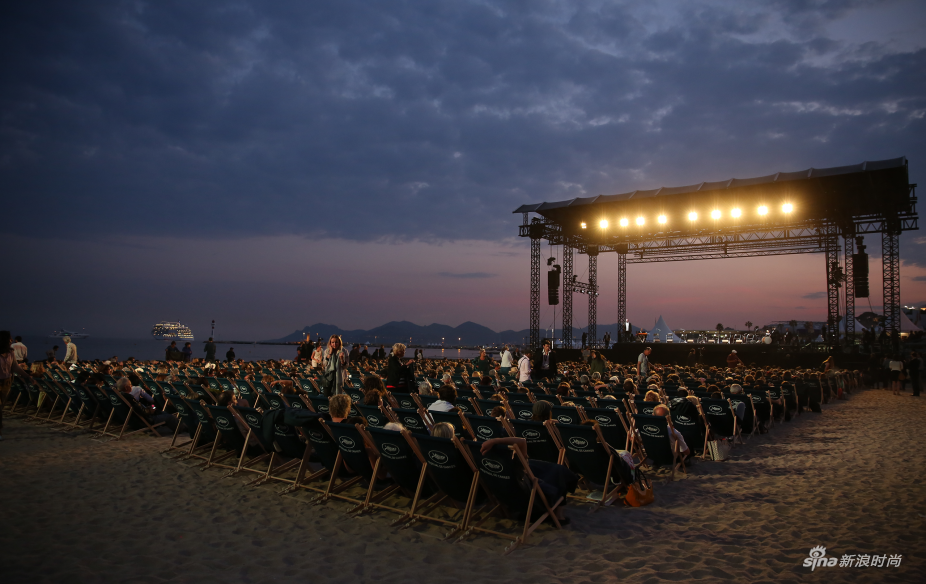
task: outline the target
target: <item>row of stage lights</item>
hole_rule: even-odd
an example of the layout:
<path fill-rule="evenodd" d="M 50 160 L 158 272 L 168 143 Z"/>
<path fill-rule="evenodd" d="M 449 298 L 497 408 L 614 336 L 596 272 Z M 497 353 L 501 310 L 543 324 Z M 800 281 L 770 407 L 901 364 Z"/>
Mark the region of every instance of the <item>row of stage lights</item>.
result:
<path fill-rule="evenodd" d="M 790 214 L 793 210 L 793 205 L 790 203 L 784 203 L 781 208 L 783 213 Z M 758 207 L 757 211 L 758 215 L 763 216 L 767 215 L 769 211 L 768 207 L 764 205 Z M 742 210 L 738 208 L 731 209 L 730 215 L 735 219 L 742 216 Z M 722 213 L 719 209 L 714 209 L 710 215 L 712 219 L 717 220 L 721 219 Z M 658 223 L 663 224 L 667 223 L 668 219 L 666 215 L 662 214 L 657 217 Z M 698 218 L 698 213 L 693 211 L 688 214 L 689 221 L 696 221 Z M 638 216 L 635 221 L 638 226 L 643 226 L 646 219 L 642 216 Z M 626 218 L 621 218 L 618 223 L 622 227 L 627 227 L 630 221 Z M 608 228 L 609 224 L 608 220 L 602 219 L 598 225 L 603 229 Z M 580 226 L 583 230 L 587 228 L 586 222 L 581 222 Z"/>

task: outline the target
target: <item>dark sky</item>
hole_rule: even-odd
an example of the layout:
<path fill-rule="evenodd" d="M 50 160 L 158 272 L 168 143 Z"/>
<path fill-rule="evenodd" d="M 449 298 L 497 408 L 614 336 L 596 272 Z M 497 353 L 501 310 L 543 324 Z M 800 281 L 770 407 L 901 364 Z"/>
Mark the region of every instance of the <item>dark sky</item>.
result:
<path fill-rule="evenodd" d="M 926 3 L 919 1 L 618 2 L 310 1 L 225 2 L 68 0 L 59 2 L 5 2 L 0 9 L 0 184 L 5 210 L 0 234 L 10 274 L 2 293 L 4 329 L 43 334 L 61 326 L 101 336 L 144 337 L 155 321 L 182 319 L 204 338 L 213 317 L 226 334 L 240 338 L 274 338 L 320 320 L 348 328 L 370 328 L 391 320 L 457 325 L 470 319 L 498 330 L 527 327 L 528 251 L 515 236 L 520 218 L 510 213 L 521 204 L 908 156 L 912 182 L 920 181 L 926 154 Z M 717 322 L 824 318 L 822 256 L 630 267 L 628 296 L 631 319 L 645 326 L 660 314 L 674 327 L 712 327 Z M 902 237 L 902 301 L 926 301 L 926 238 L 911 233 Z M 616 321 L 609 259 L 602 259 L 600 322 Z"/>

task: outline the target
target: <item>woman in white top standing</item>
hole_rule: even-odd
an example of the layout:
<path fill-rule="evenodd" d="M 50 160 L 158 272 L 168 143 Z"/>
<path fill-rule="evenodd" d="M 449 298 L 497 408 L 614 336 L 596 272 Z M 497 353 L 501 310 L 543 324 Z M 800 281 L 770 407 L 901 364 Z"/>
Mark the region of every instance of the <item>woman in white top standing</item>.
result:
<path fill-rule="evenodd" d="M 326 374 L 330 372 L 335 372 L 335 385 L 331 394 L 340 394 L 344 392 L 343 387 L 347 380 L 349 374 L 347 368 L 349 357 L 348 351 L 344 347 L 340 336 L 336 335 L 331 335 L 328 345 L 325 351 L 322 366 L 323 370 Z"/>
<path fill-rule="evenodd" d="M 894 355 L 889 363 L 891 386 L 893 395 L 901 395 L 901 385 L 900 376 L 904 368 L 904 364 L 899 355 Z"/>
<path fill-rule="evenodd" d="M 317 368 L 321 366 L 324 359 L 324 354 L 325 350 L 323 346 L 319 343 L 318 345 L 312 353 L 310 365 L 312 369 Z"/>
<path fill-rule="evenodd" d="M 65 336 L 61 338 L 66 344 L 66 354 L 64 358 L 64 364 L 69 365 L 76 364 L 78 360 L 76 345 L 71 342 L 71 338 L 69 336 Z"/>
<path fill-rule="evenodd" d="M 500 369 L 499 373 L 505 374 L 509 373 L 512 367 L 512 358 L 511 354 L 507 345 L 505 345 L 500 355 L 501 359 Z"/>

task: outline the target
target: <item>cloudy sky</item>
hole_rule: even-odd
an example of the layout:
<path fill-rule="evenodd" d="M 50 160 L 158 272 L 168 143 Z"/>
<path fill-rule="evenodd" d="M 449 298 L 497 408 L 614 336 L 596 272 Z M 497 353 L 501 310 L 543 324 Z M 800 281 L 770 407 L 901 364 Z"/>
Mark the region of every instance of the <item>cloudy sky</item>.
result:
<path fill-rule="evenodd" d="M 181 319 L 203 338 L 213 318 L 227 335 L 239 338 L 274 338 L 320 320 L 346 328 L 369 328 L 394 320 L 456 325 L 471 320 L 498 330 L 527 328 L 528 246 L 515 237 L 520 217 L 510 213 L 521 204 L 908 156 L 912 183 L 922 180 L 926 151 L 926 2 L 811 0 L 675 2 L 310 1 L 68 1 L 4 2 L 0 11 L 0 185 L 5 209 L 0 234 L 10 276 L 2 290 L 3 328 L 41 335 L 61 326 L 101 336 L 144 337 L 156 320 Z M 825 317 L 823 256 L 809 256 L 631 266 L 627 280 L 630 320 L 647 327 L 661 313 L 674 328 Z M 902 237 L 902 301 L 926 301 L 926 233 Z M 616 321 L 615 258 L 601 258 L 600 323 Z M 880 266 L 872 262 L 872 305 L 880 305 Z M 583 298 L 578 297 L 576 325 L 585 325 Z M 549 326 L 553 310 L 544 305 L 541 324 Z"/>

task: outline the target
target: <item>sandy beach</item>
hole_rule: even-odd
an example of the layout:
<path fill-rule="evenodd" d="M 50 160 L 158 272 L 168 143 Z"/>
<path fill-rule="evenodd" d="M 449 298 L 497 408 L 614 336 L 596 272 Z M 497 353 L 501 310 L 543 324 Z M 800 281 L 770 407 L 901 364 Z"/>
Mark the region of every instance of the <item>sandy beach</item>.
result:
<path fill-rule="evenodd" d="M 806 413 L 735 449 L 729 462 L 700 462 L 675 483 L 657 479 L 654 504 L 643 508 L 608 508 L 589 516 L 589 506 L 578 504 L 566 508 L 572 524 L 559 531 L 545 525 L 532 536 L 531 543 L 503 557 L 504 540 L 478 534 L 457 545 L 443 542 L 440 528 L 420 524 L 404 530 L 389 526 L 395 515 L 381 510 L 355 519 L 346 516 L 347 504 L 338 501 L 311 507 L 308 493 L 279 496 L 280 484 L 244 487 L 250 477 L 221 478 L 224 470 L 198 470 L 159 453 L 170 440 L 137 435 L 117 443 L 93 440 L 87 435 L 9 418 L 0 451 L 0 492 L 3 498 L 0 526 L 0 582 L 163 583 L 332 581 L 337 582 L 603 582 L 734 581 L 745 582 L 926 582 L 926 490 L 921 479 L 926 465 L 922 421 L 926 405 L 917 398 L 892 396 L 884 390 L 867 390 L 825 407 L 822 414 Z M 826 546 L 826 558 L 847 554 L 902 555 L 900 567 L 802 567 L 814 546 Z"/>

